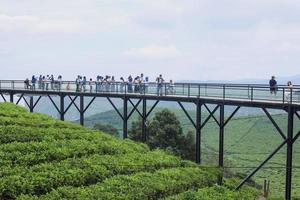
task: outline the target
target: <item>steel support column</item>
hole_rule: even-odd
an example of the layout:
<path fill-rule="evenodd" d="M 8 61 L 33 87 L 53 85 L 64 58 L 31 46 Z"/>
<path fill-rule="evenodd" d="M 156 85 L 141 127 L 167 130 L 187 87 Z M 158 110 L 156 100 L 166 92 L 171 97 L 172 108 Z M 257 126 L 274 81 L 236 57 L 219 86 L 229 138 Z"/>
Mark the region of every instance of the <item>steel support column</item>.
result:
<path fill-rule="evenodd" d="M 146 122 L 147 115 L 146 98 L 144 97 L 142 101 L 143 101 L 142 104 L 143 109 L 142 114 L 142 136 L 143 142 L 146 142 L 147 138 Z"/>
<path fill-rule="evenodd" d="M 127 115 L 128 108 L 127 103 L 128 105 L 128 99 L 129 98 L 125 97 L 123 99 L 123 139 L 126 139 L 128 136 L 128 113 Z"/>
<path fill-rule="evenodd" d="M 196 162 L 197 163 L 201 164 L 201 122 L 202 124 L 201 119 L 201 110 L 202 104 L 199 99 L 198 99 L 196 103 L 196 160 L 195 158 Z"/>
<path fill-rule="evenodd" d="M 34 101 L 33 96 L 30 96 L 30 99 L 29 106 L 30 104 L 29 109 L 31 113 L 32 113 L 34 109 Z"/>
<path fill-rule="evenodd" d="M 292 175 L 292 171 L 293 153 L 293 128 L 294 114 L 295 112 L 294 107 L 290 106 L 289 105 L 288 112 L 288 121 L 287 140 L 287 146 L 286 165 L 286 183 L 285 194 L 285 198 L 286 200 L 290 200 L 291 199 Z"/>
<path fill-rule="evenodd" d="M 83 127 L 84 125 L 84 96 L 82 95 L 80 95 L 80 105 L 79 109 L 80 113 L 80 123 Z"/>
<path fill-rule="evenodd" d="M 65 108 L 64 107 L 64 98 L 65 96 L 61 94 L 60 97 L 60 120 L 64 121 Z"/>
<path fill-rule="evenodd" d="M 220 105 L 220 109 L 219 130 L 219 167 L 224 167 L 224 127 L 224 106 L 225 108 L 224 104 L 222 104 Z M 219 177 L 219 184 L 222 184 L 223 174 Z"/>
<path fill-rule="evenodd" d="M 10 98 L 10 102 L 13 103 L 14 103 L 14 93 L 9 93 Z"/>

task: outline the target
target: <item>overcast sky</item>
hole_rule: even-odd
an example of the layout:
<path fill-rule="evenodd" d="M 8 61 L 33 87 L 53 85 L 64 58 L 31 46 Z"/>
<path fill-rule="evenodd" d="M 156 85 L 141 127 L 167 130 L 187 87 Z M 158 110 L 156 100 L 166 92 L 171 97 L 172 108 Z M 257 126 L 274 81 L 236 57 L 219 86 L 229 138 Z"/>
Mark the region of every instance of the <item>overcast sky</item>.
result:
<path fill-rule="evenodd" d="M 65 79 L 70 79 L 79 74 L 86 74 L 89 78 L 98 75 L 112 74 L 118 76 L 130 74 L 134 75 L 143 72 L 153 79 L 158 73 L 162 73 L 165 77 L 177 80 L 226 80 L 250 78 L 266 78 L 273 74 L 280 76 L 289 76 L 300 73 L 300 0 L 295 0 L 0 0 L 0 79 L 18 79 L 35 74 L 62 74 Z"/>

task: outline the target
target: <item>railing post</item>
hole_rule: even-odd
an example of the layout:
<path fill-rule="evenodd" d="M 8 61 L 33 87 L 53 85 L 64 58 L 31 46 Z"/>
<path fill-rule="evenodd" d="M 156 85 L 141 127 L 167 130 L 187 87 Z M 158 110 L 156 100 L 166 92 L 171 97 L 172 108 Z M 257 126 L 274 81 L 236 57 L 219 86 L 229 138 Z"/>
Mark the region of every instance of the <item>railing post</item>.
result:
<path fill-rule="evenodd" d="M 252 98 L 250 96 L 250 85 L 248 85 L 248 91 L 247 89 L 248 99 Z"/>
<path fill-rule="evenodd" d="M 283 86 L 283 90 L 282 99 L 283 105 L 285 102 L 285 88 Z"/>
<path fill-rule="evenodd" d="M 202 85 L 198 84 L 198 97 L 202 96 L 201 95 L 201 86 Z"/>
<path fill-rule="evenodd" d="M 12 85 L 12 89 L 15 89 L 14 82 L 13 80 L 11 83 Z"/>
<path fill-rule="evenodd" d="M 285 195 L 285 199 L 287 200 L 291 200 L 292 181 L 292 171 L 293 153 L 293 129 L 294 113 L 295 111 L 293 106 L 289 105 L 288 110 L 288 125 L 287 142 L 287 146 L 286 165 L 286 182 Z"/>
<path fill-rule="evenodd" d="M 251 100 L 252 102 L 254 97 L 252 96 L 254 95 L 253 92 L 253 86 L 251 86 Z"/>
<path fill-rule="evenodd" d="M 188 84 L 188 97 L 190 97 L 190 84 Z"/>
<path fill-rule="evenodd" d="M 164 83 L 165 88 L 164 86 L 165 90 L 165 95 L 164 96 L 168 95 L 167 94 L 167 83 Z"/>
<path fill-rule="evenodd" d="M 225 100 L 225 85 L 223 83 L 223 100 Z"/>

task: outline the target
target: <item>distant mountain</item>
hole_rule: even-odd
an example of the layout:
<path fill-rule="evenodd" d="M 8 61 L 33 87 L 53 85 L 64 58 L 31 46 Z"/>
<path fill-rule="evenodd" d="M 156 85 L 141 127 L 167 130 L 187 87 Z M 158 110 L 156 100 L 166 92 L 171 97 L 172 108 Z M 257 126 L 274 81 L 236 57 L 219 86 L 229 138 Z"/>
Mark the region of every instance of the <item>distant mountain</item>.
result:
<path fill-rule="evenodd" d="M 248 79 L 230 80 L 191 80 L 179 80 L 176 82 L 191 83 L 224 83 L 243 84 L 268 84 L 269 80 L 269 78 L 265 79 Z M 297 75 L 285 77 L 276 77 L 277 82 L 281 85 L 285 85 L 288 81 L 293 81 L 291 82 L 295 85 L 300 85 L 300 74 Z"/>

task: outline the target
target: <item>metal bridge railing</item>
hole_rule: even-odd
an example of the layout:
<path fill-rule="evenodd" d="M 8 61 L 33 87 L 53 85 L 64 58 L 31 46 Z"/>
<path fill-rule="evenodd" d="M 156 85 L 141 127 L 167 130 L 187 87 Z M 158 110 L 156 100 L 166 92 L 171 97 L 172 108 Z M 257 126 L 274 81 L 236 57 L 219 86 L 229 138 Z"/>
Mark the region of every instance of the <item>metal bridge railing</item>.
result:
<path fill-rule="evenodd" d="M 18 80 L 0 80 L 0 90 L 21 90 L 44 91 L 72 92 L 85 93 L 107 93 L 126 94 L 149 95 L 172 96 L 214 98 L 229 100 L 263 101 L 267 102 L 284 103 L 300 104 L 300 86 L 296 85 L 291 88 L 281 85 L 277 86 L 275 92 L 271 94 L 269 85 L 260 84 L 229 84 L 207 83 L 177 83 L 173 84 L 167 83 L 160 84 L 154 83 L 139 84 L 123 82 L 106 83 L 96 82 L 91 82 L 87 81 L 86 84 L 78 84 L 74 81 L 38 82 L 34 84 L 30 82 L 28 86 L 24 81 Z"/>

